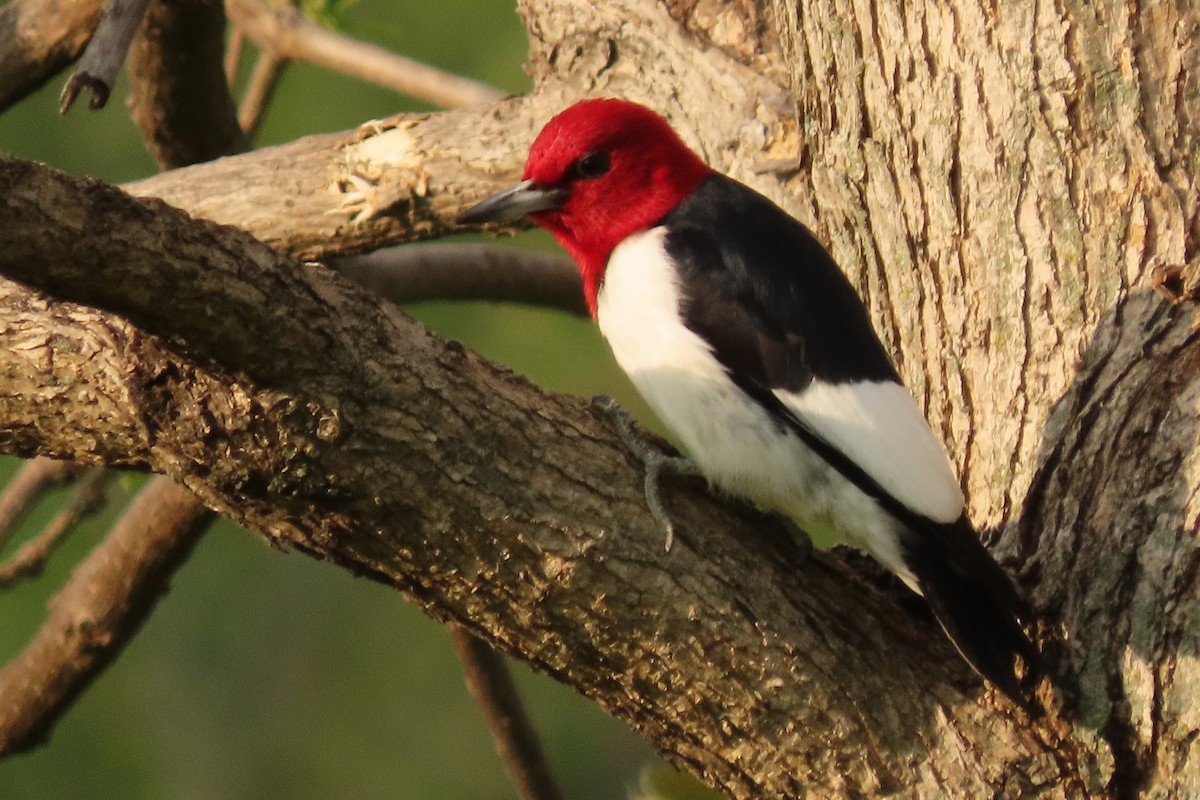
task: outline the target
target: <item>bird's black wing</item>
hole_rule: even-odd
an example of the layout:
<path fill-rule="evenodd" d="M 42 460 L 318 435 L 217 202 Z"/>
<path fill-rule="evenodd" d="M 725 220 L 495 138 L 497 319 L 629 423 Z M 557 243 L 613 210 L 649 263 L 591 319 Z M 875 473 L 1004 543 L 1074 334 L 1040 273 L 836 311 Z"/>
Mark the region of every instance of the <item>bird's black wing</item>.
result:
<path fill-rule="evenodd" d="M 733 382 L 861 489 L 901 518 L 923 511 L 918 501 L 906 506 L 885 488 L 888 469 L 915 470 L 921 466 L 905 440 L 918 439 L 931 451 L 938 478 L 953 485 L 937 487 L 955 493 L 958 485 L 919 410 L 902 387 L 898 375 L 875 334 L 863 304 L 830 255 L 809 230 L 758 193 L 722 175 L 714 174 L 662 221 L 667 233 L 664 246 L 680 273 L 683 323 L 707 342 Z M 866 398 L 858 415 L 864 423 L 882 420 L 859 431 L 831 428 L 787 400 L 821 384 L 839 385 L 849 399 L 866 393 L 857 388 L 871 384 L 892 385 L 897 401 L 911 405 L 902 419 L 881 422 L 890 409 L 869 407 Z M 890 444 L 896 452 L 895 463 L 871 459 Z"/>
<path fill-rule="evenodd" d="M 766 198 L 725 176 L 713 174 L 662 221 L 668 231 L 666 251 L 680 267 L 682 283 L 688 290 L 685 322 L 714 345 L 727 369 L 767 387 L 799 391 L 815 378 L 830 383 L 899 380 L 855 291 L 813 234 Z"/>

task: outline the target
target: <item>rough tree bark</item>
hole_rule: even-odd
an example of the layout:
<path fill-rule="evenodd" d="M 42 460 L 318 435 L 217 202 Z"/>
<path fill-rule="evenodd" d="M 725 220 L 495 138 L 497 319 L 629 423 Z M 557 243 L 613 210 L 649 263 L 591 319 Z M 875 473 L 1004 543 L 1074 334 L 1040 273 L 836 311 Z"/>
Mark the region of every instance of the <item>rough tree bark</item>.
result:
<path fill-rule="evenodd" d="M 167 473 L 249 528 L 400 588 L 437 616 L 454 620 L 574 686 L 642 731 L 673 759 L 736 797 L 1185 796 L 1200 791 L 1196 758 L 1197 534 L 1200 530 L 1200 342 L 1190 307 L 1168 305 L 1149 289 L 1153 270 L 1193 264 L 1200 251 L 1198 9 L 1193 5 L 842 2 L 717 4 L 626 0 L 597 7 L 533 0 L 522 5 L 531 33 L 535 95 L 482 109 L 416 116 L 162 175 L 130 189 L 241 227 L 290 254 L 312 258 L 444 233 L 455 211 L 512 175 L 533 132 L 552 112 L 584 94 L 621 94 L 659 107 L 711 163 L 769 194 L 813 225 L 866 296 L 879 328 L 959 465 L 977 519 L 1039 609 L 1054 686 L 1048 716 L 1035 724 L 980 688 L 933 629 L 855 558 L 824 553 L 797 570 L 768 524 L 715 502 L 694 486 L 673 491 L 686 535 L 668 558 L 640 499 L 638 472 L 580 402 L 552 396 L 422 330 L 401 314 L 317 267 L 302 267 L 241 233 L 14 162 L 0 168 L 0 273 L 28 285 L 5 283 L 0 318 L 0 441 L 4 448 L 142 465 Z"/>
<path fill-rule="evenodd" d="M 1188 796 L 1200 792 L 1200 773 L 1194 755 L 1196 671 L 1197 396 L 1200 386 L 1194 316 L 1167 309 L 1149 289 L 1156 274 L 1200 260 L 1200 116 L 1200 7 L 1193 3 L 1023 3 L 775 2 L 776 7 L 802 128 L 807 168 L 797 178 L 814 202 L 812 213 L 843 265 L 855 276 L 913 385 L 959 459 L 976 521 L 1008 525 L 997 549 L 1012 554 L 1056 633 L 1061 692 L 1071 698 L 1074 731 L 1095 771 L 1091 778 L 1115 795 Z"/>

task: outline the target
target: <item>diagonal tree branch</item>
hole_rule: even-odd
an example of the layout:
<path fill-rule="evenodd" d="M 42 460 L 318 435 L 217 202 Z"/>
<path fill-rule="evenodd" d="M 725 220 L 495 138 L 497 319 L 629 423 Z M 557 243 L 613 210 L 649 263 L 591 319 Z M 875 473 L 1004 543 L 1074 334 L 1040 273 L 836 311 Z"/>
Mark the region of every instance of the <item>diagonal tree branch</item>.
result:
<path fill-rule="evenodd" d="M 40 631 L 22 652 L 0 670 L 0 755 L 23 751 L 40 744 L 77 695 L 112 661 L 148 616 L 164 592 L 177 565 L 183 562 L 214 516 L 192 494 L 166 477 L 153 478 L 98 547 L 78 566 L 69 581 L 51 602 L 50 614 Z"/>
<path fill-rule="evenodd" d="M 522 800 L 561 800 L 561 796 L 532 724 L 528 718 L 501 654 L 460 625 L 450 624 L 449 629 L 456 653 L 462 666 L 469 691 L 483 712 L 504 765 Z"/>
<path fill-rule="evenodd" d="M 501 92 L 480 82 L 458 76 L 399 55 L 380 47 L 327 30 L 311 22 L 296 8 L 286 5 L 271 5 L 255 0 L 228 0 L 229 14 L 234 23 L 265 52 L 278 59 L 309 62 L 447 108 L 477 105 L 493 102 L 503 97 Z"/>
<path fill-rule="evenodd" d="M 438 341 L 389 305 L 356 289 L 327 270 L 299 267 L 235 230 L 193 220 L 158 203 L 142 204 L 112 189 L 9 160 L 0 173 L 0 272 L 60 296 L 119 312 L 124 319 L 45 299 L 11 284 L 1 310 L 0 375 L 15 391 L 0 400 L 0 445 L 17 453 L 37 451 L 147 465 L 180 480 L 221 512 L 273 539 L 394 585 L 439 618 L 463 621 L 505 650 L 570 683 L 634 725 L 659 747 L 739 797 L 794 793 L 801 776 L 839 774 L 834 764 L 859 758 L 864 738 L 879 749 L 880 768 L 897 777 L 916 768 L 911 760 L 960 763 L 987 786 L 1006 774 L 1037 785 L 1055 781 L 1061 768 L 1023 716 L 997 713 L 1004 701 L 975 699 L 979 686 L 930 623 L 913 620 L 850 559 L 821 554 L 798 573 L 778 529 L 719 503 L 696 487 L 670 493 L 682 534 L 669 557 L 642 499 L 640 474 L 582 402 L 550 396 L 450 343 Z M 55 317 L 54 382 L 35 364 L 50 356 L 36 332 L 45 313 Z M 1005 763 L 978 762 L 980 738 L 1006 742 L 1014 757 Z M 55 423 L 62 392 L 96 399 Z"/>
<path fill-rule="evenodd" d="M 259 56 L 248 79 L 244 94 L 238 109 L 238 122 L 248 138 L 254 138 L 263 119 L 264 114 L 288 62 L 265 50 Z"/>
<path fill-rule="evenodd" d="M 76 463 L 45 458 L 35 458 L 24 463 L 8 482 L 0 493 L 0 551 L 28 512 L 47 490 L 72 479 L 81 469 Z"/>
<path fill-rule="evenodd" d="M 52 553 L 80 522 L 103 508 L 106 497 L 106 490 L 113 477 L 113 473 L 100 469 L 94 469 L 80 477 L 75 484 L 71 500 L 54 516 L 41 533 L 27 542 L 7 560 L 0 563 L 0 589 L 7 588 L 20 579 L 39 574 Z"/>

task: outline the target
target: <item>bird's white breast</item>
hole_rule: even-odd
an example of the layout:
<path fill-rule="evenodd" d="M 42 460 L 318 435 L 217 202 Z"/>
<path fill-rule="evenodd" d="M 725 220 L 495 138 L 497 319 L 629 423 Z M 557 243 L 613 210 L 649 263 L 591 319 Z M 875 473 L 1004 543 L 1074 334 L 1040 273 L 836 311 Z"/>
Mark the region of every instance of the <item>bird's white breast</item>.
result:
<path fill-rule="evenodd" d="M 765 509 L 782 512 L 811 532 L 832 532 L 844 541 L 867 551 L 911 584 L 911 577 L 901 560 L 898 544 L 898 522 L 776 421 L 734 384 L 706 341 L 686 327 L 681 317 L 679 275 L 664 247 L 665 228 L 657 228 L 629 237 L 612 252 L 598 297 L 598 322 L 617 360 L 648 403 L 681 442 L 714 486 L 749 499 Z"/>

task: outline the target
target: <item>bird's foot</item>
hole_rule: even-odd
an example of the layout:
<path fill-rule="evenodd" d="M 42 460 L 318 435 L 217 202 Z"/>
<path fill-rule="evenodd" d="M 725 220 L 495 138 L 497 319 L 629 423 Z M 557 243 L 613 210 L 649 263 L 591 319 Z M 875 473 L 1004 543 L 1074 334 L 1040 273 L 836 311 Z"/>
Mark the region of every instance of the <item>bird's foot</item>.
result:
<path fill-rule="evenodd" d="M 702 475 L 694 461 L 685 457 L 667 455 L 655 447 L 641 432 L 630 414 L 622 408 L 610 396 L 598 395 L 592 398 L 591 405 L 595 412 L 604 415 L 628 449 L 642 462 L 645 474 L 644 492 L 649 510 L 665 533 L 665 550 L 669 553 L 673 544 L 675 532 L 674 524 L 661 499 L 659 492 L 659 479 L 664 474 L 687 477 Z"/>

